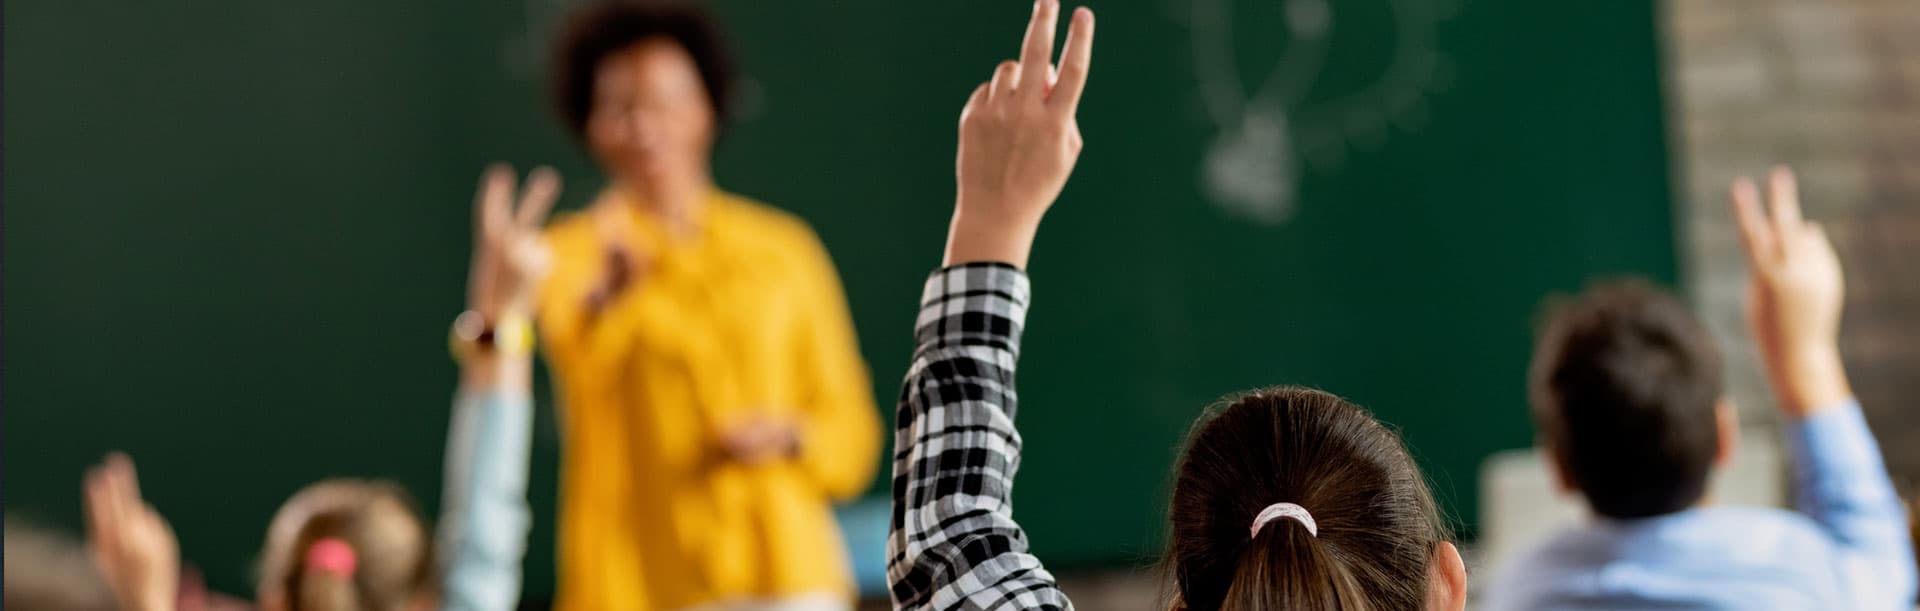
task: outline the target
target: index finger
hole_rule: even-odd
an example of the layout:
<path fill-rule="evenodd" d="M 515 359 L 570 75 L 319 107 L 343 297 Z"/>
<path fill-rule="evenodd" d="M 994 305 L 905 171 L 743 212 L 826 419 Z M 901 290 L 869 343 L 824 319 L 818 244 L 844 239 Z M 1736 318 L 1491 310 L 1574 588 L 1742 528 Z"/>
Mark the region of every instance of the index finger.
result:
<path fill-rule="evenodd" d="M 529 175 L 523 196 L 515 217 L 516 223 L 524 228 L 535 229 L 543 222 L 554 204 L 560 191 L 560 176 L 553 168 L 546 166 L 538 167 Z"/>
<path fill-rule="evenodd" d="M 1729 194 L 1742 243 L 1750 265 L 1758 272 L 1763 264 L 1772 257 L 1775 247 L 1775 237 L 1772 228 L 1761 209 L 1759 189 L 1750 178 L 1741 177 L 1732 184 Z"/>
<path fill-rule="evenodd" d="M 1048 102 L 1070 116 L 1076 111 L 1087 80 L 1090 67 L 1095 20 L 1093 12 L 1089 8 L 1079 7 L 1073 13 L 1055 84 Z"/>
<path fill-rule="evenodd" d="M 505 226 L 511 215 L 511 200 L 513 195 L 515 178 L 511 167 L 504 164 L 491 164 L 485 171 L 475 199 L 475 212 L 477 229 L 482 236 L 495 235 Z"/>
<path fill-rule="evenodd" d="M 1802 221 L 1802 213 L 1798 196 L 1796 176 L 1787 166 L 1777 166 L 1770 171 L 1768 179 L 1768 196 L 1776 231 L 1780 235 L 1796 235 Z"/>
<path fill-rule="evenodd" d="M 121 492 L 125 495 L 127 500 L 137 503 L 143 502 L 139 487 L 136 468 L 131 458 L 122 452 L 112 452 L 107 458 L 107 466 Z"/>
<path fill-rule="evenodd" d="M 89 543 L 94 546 L 97 552 L 103 552 L 110 548 L 114 533 L 108 483 L 101 467 L 88 468 L 83 481 L 84 509 L 88 527 Z"/>
<path fill-rule="evenodd" d="M 1059 8 L 1059 0 L 1036 0 L 1032 16 L 1026 32 L 1020 60 L 1022 67 L 1020 89 L 1036 92 L 1044 90 L 1046 79 L 1050 71 L 1046 69 L 1051 63 L 1054 38 Z"/>

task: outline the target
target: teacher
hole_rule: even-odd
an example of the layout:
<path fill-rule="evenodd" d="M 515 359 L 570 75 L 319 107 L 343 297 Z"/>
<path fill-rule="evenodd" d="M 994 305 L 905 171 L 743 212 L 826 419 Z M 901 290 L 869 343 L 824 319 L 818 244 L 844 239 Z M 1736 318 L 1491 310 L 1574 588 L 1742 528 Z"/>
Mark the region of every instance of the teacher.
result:
<path fill-rule="evenodd" d="M 611 181 L 587 210 L 556 221 L 545 235 L 555 263 L 536 308 L 540 335 L 560 391 L 564 443 L 557 608 L 563 611 L 718 609 L 849 609 L 853 600 L 852 577 L 830 503 L 862 493 L 872 481 L 882 440 L 871 388 L 834 266 L 812 229 L 796 216 L 722 190 L 714 184 L 709 164 L 717 130 L 727 120 L 733 71 L 724 44 L 708 14 L 684 3 L 620 1 L 591 4 L 574 13 L 558 37 L 553 74 L 559 113 Z"/>

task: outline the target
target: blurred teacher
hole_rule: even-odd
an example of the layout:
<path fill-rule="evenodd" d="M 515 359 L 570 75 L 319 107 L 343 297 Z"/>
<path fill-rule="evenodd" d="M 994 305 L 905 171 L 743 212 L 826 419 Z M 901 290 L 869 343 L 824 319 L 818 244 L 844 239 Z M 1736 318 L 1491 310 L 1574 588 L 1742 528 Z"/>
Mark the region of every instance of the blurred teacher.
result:
<path fill-rule="evenodd" d="M 563 400 L 564 449 L 557 608 L 565 611 L 720 609 L 848 609 L 854 596 L 848 561 L 830 506 L 863 491 L 872 480 L 881 438 L 870 385 L 834 266 L 808 224 L 790 214 L 716 188 L 708 165 L 717 130 L 727 117 L 732 71 L 723 42 L 707 14 L 687 4 L 625 1 L 595 3 L 574 13 L 558 37 L 553 77 L 560 114 L 612 181 L 586 211 L 558 221 L 546 232 L 555 267 L 539 301 L 538 325 Z"/>

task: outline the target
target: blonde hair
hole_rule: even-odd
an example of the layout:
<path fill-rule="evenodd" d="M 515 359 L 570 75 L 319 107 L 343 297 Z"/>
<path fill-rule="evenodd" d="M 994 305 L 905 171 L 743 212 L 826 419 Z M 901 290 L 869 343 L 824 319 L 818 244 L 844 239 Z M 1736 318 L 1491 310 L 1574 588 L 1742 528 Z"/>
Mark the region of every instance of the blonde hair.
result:
<path fill-rule="evenodd" d="M 282 505 L 271 524 L 262 558 L 259 598 L 263 609 L 286 611 L 401 611 L 435 594 L 434 563 L 429 532 L 402 488 L 383 481 L 335 479 L 319 482 L 302 489 Z M 327 541 L 345 544 L 351 551 L 348 567 L 320 566 L 308 560 L 316 544 Z"/>

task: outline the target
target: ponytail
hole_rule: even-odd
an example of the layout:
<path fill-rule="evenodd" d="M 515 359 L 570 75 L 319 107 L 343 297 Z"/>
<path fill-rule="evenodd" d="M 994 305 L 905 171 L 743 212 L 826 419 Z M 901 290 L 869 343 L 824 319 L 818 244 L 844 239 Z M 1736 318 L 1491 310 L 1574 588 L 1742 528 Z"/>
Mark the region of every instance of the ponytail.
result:
<path fill-rule="evenodd" d="M 350 544 L 340 538 L 318 539 L 307 547 L 301 572 L 297 582 L 296 611 L 355 611 L 360 608 L 358 590 L 355 580 L 358 562 L 357 555 Z"/>
<path fill-rule="evenodd" d="M 1199 419 L 1190 435 L 1175 475 L 1169 510 L 1169 541 L 1164 561 L 1178 605 L 1188 611 L 1245 611 L 1287 609 L 1398 611 L 1425 607 L 1431 554 L 1448 536 L 1424 479 L 1397 436 L 1360 407 L 1324 392 L 1294 387 L 1258 390 L 1235 398 Z"/>
<path fill-rule="evenodd" d="M 1364 590 L 1349 571 L 1347 565 L 1330 557 L 1327 549 L 1303 524 L 1287 520 L 1279 520 L 1268 525 L 1251 540 L 1241 554 L 1219 609 L 1244 610 L 1287 609 L 1323 609 L 1356 610 L 1369 609 Z"/>

